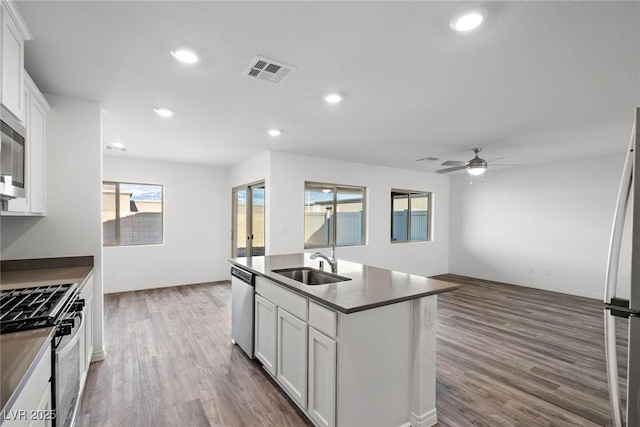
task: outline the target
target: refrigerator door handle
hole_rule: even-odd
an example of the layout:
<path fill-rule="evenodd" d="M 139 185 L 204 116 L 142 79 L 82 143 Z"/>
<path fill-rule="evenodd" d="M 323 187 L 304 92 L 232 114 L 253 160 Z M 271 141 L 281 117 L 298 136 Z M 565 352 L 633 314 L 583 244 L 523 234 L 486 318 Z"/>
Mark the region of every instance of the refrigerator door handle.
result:
<path fill-rule="evenodd" d="M 622 177 L 619 189 L 615 212 L 608 257 L 604 302 L 609 305 L 616 296 L 618 271 L 623 232 L 626 212 L 632 188 L 634 156 L 636 128 L 634 123 L 628 154 L 626 158 Z M 613 427 L 622 427 L 622 411 L 619 387 L 616 342 L 616 319 L 605 307 L 604 315 L 605 349 L 609 391 L 613 422 Z"/>

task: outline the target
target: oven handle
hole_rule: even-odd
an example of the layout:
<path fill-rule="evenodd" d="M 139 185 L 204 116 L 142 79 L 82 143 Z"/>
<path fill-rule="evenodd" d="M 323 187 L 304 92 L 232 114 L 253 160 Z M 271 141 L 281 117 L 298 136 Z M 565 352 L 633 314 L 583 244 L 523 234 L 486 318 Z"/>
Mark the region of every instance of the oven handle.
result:
<path fill-rule="evenodd" d="M 63 348 L 56 351 L 59 358 L 65 357 L 70 351 L 80 338 L 80 332 L 83 328 L 85 320 L 85 316 L 82 312 L 78 312 L 81 319 L 80 323 L 75 331 L 74 335 L 68 343 Z"/>

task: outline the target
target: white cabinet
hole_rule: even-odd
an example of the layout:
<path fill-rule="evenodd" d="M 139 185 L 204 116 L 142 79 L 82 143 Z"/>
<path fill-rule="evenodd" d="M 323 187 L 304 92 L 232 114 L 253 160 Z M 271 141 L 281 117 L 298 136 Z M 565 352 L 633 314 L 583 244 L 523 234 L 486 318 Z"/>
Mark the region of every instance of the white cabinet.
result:
<path fill-rule="evenodd" d="M 25 198 L 17 198 L 9 201 L 7 212 L 2 211 L 2 215 L 9 216 L 34 215 L 40 216 L 46 214 L 46 187 L 45 183 L 46 167 L 46 117 L 50 107 L 46 100 L 30 77 L 25 73 L 24 97 L 26 106 L 25 122 L 26 126 L 25 161 Z"/>
<path fill-rule="evenodd" d="M 276 351 L 277 329 L 277 308 L 274 304 L 258 295 L 256 295 L 255 300 L 255 337 L 254 335 L 255 348 L 254 352 L 257 359 L 261 361 L 266 370 L 274 376 L 276 375 Z"/>
<path fill-rule="evenodd" d="M 80 336 L 80 360 L 81 390 L 84 388 L 93 352 L 93 275 L 90 275 L 87 279 L 80 297 L 86 302 L 83 311 L 83 323 L 82 330 L 79 332 Z"/>
<path fill-rule="evenodd" d="M 23 95 L 24 81 L 24 44 L 25 40 L 30 40 L 32 37 L 23 19 L 13 1 L 2 0 L 1 4 L 1 38 L 0 42 L 1 48 L 1 71 L 0 80 L 2 80 L 1 103 L 21 121 L 25 121 L 25 104 Z"/>
<path fill-rule="evenodd" d="M 93 342 L 93 311 L 93 293 L 91 293 L 85 300 L 86 303 L 84 311 L 85 321 L 85 356 L 84 360 L 85 364 L 85 374 L 87 373 L 91 362 L 94 347 Z"/>
<path fill-rule="evenodd" d="M 2 424 L 2 427 L 43 427 L 52 425 L 52 401 L 50 377 L 51 377 L 51 346 L 49 345 L 12 406 L 5 411 L 5 420 Z"/>
<path fill-rule="evenodd" d="M 302 408 L 306 408 L 307 404 L 307 324 L 278 306 L 277 317 L 278 317 L 277 358 L 277 380 L 285 389 L 289 394 Z"/>
<path fill-rule="evenodd" d="M 308 412 L 311 417 L 319 426 L 326 427 L 335 427 L 336 389 L 336 342 L 322 333 L 309 326 L 308 373 Z"/>

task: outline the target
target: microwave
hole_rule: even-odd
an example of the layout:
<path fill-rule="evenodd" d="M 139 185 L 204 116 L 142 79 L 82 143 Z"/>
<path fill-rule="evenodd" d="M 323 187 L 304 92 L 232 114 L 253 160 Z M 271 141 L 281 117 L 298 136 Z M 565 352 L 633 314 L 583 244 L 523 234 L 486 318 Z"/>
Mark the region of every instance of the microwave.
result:
<path fill-rule="evenodd" d="M 1 130 L 0 159 L 0 199 L 5 200 L 21 197 L 25 197 L 25 141 L 26 129 L 4 106 L 0 106 L 0 126 Z"/>

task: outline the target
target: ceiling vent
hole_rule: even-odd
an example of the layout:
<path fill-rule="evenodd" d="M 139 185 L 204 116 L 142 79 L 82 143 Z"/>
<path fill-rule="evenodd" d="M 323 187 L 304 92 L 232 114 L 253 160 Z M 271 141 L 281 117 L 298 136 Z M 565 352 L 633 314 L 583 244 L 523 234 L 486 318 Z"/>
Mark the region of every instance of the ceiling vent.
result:
<path fill-rule="evenodd" d="M 127 149 L 124 147 L 114 147 L 109 145 L 105 147 L 107 150 L 118 151 L 125 152 Z"/>
<path fill-rule="evenodd" d="M 255 78 L 268 82 L 279 84 L 296 70 L 295 67 L 274 61 L 263 57 L 257 56 L 243 74 L 248 77 Z"/>
<path fill-rule="evenodd" d="M 427 162 L 431 162 L 440 160 L 439 158 L 431 157 L 425 157 L 427 158 L 422 158 L 415 160 L 418 161 Z"/>

